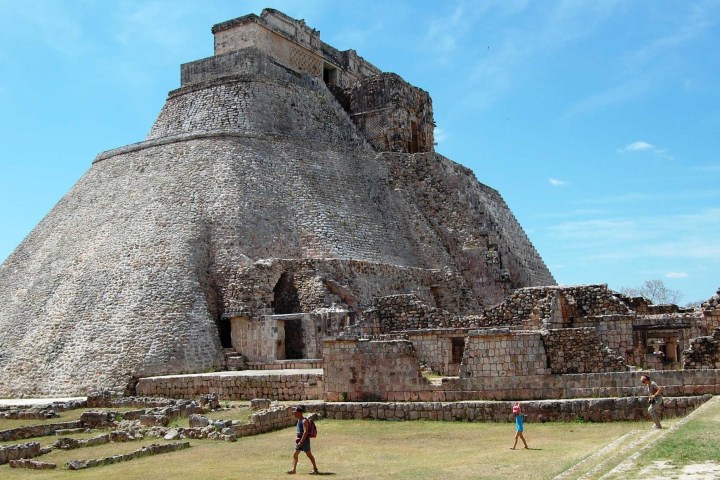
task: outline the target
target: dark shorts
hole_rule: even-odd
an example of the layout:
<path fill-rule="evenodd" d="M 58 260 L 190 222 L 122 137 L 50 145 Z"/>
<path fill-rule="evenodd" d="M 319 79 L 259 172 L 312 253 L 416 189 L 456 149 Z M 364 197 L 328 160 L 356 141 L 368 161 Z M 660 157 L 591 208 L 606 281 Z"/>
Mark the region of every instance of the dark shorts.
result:
<path fill-rule="evenodd" d="M 306 438 L 306 439 L 300 447 L 299 451 L 300 450 L 304 451 L 302 452 L 307 452 L 311 451 L 310 444 L 310 438 Z M 296 450 L 297 448 L 297 443 L 299 440 L 300 439 L 296 439 Z"/>

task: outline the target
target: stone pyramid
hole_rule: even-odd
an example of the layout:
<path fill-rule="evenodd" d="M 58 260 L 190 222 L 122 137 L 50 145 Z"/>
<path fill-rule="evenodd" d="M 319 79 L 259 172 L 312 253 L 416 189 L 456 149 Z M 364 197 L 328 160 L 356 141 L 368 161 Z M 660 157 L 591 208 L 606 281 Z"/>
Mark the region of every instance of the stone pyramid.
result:
<path fill-rule="evenodd" d="M 477 313 L 521 287 L 555 284 L 554 279 L 498 192 L 478 182 L 470 170 L 434 152 L 430 95 L 392 74 L 383 73 L 351 50 L 340 52 L 319 40 L 319 31 L 269 8 L 259 16 L 249 15 L 214 26 L 215 56 L 181 66 L 181 88 L 172 91 L 145 141 L 99 154 L 89 169 L 0 267 L 0 396 L 75 395 L 99 388 L 123 389 L 136 377 L 169 373 L 199 372 L 223 368 L 223 322 L 237 314 L 253 318 L 274 313 L 311 312 L 329 308 L 362 314 L 378 296 L 411 293 L 431 305 L 458 314 Z M 288 284 L 294 300 L 282 299 Z"/>

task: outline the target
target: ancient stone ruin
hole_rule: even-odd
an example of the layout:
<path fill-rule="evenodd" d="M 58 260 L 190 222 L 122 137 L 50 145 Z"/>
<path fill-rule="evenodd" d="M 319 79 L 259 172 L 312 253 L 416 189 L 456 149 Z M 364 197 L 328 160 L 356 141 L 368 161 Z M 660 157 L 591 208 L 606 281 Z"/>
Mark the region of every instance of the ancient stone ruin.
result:
<path fill-rule="evenodd" d="M 528 388 L 533 398 L 561 393 L 569 376 L 628 372 L 628 365 L 651 369 L 680 369 L 686 348 L 705 348 L 685 367 L 717 368 L 711 349 L 690 339 L 710 335 L 720 324 L 717 302 L 695 310 L 653 305 L 640 298 L 626 298 L 602 285 L 559 287 L 498 191 L 479 182 L 470 170 L 434 152 L 432 101 L 428 93 L 372 65 L 352 50 L 340 51 L 320 40 L 320 32 L 275 10 L 265 9 L 260 16 L 251 14 L 213 26 L 215 55 L 182 65 L 180 88 L 171 91 L 146 140 L 99 154 L 85 174 L 0 267 L 0 396 L 78 395 L 101 388 L 122 392 L 193 396 L 209 392 L 204 380 L 175 382 L 153 376 L 255 368 L 324 368 L 292 387 L 265 384 L 251 387 L 216 385 L 215 392 L 228 387 L 229 397 L 322 398 L 329 400 L 454 399 L 506 398 L 519 382 L 541 382 L 548 390 Z M 448 379 L 440 385 L 430 385 L 419 373 L 419 362 Z M 629 388 L 630 376 L 614 388 Z"/>

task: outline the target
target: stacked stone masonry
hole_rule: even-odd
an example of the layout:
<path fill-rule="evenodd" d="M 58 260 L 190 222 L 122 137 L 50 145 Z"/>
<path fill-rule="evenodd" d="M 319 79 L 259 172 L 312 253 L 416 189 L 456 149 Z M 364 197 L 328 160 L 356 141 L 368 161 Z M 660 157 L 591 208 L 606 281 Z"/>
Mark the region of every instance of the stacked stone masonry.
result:
<path fill-rule="evenodd" d="M 356 402 L 352 403 L 340 402 L 323 404 L 319 410 L 324 418 L 343 420 L 358 420 L 363 419 L 404 421 L 421 420 L 494 422 L 512 422 L 512 406 L 514 402 L 480 401 L 460 401 L 451 403 L 437 402 Z M 631 398 L 607 398 L 560 400 L 528 401 L 523 402 L 523 411 L 527 416 L 526 422 L 565 421 L 584 421 L 597 422 L 620 421 L 635 421 L 647 418 L 647 399 L 642 397 Z M 712 397 L 709 395 L 674 398 L 665 398 L 663 402 L 663 417 L 681 417 L 687 415 Z"/>
<path fill-rule="evenodd" d="M 206 375 L 151 377 L 141 379 L 137 386 L 137 395 L 150 396 L 162 396 L 172 398 L 190 399 L 205 394 L 216 394 L 221 398 L 231 400 L 250 400 L 254 398 L 270 398 L 276 400 L 310 400 L 322 398 L 323 392 L 323 374 L 306 373 L 295 375 L 264 375 L 250 376 Z"/>

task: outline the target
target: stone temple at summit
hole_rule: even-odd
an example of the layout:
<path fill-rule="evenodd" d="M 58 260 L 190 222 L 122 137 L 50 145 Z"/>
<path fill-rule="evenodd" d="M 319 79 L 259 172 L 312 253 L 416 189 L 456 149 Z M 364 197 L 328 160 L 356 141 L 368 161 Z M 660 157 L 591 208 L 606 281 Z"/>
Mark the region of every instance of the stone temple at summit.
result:
<path fill-rule="evenodd" d="M 269 9 L 214 25 L 214 56 L 181 65 L 179 88 L 172 90 L 145 140 L 98 154 L 87 171 L 0 267 L 0 396 L 79 395 L 100 388 L 123 390 L 139 378 L 162 374 L 203 372 L 233 368 L 233 362 L 269 362 L 292 359 L 322 359 L 322 338 L 371 329 L 388 308 L 420 305 L 427 311 L 442 312 L 446 328 L 503 301 L 520 288 L 556 285 L 553 277 L 499 193 L 478 181 L 470 170 L 434 152 L 434 120 L 430 95 L 394 74 L 381 71 L 352 50 L 340 51 L 320 40 L 320 32 L 277 11 Z"/>

